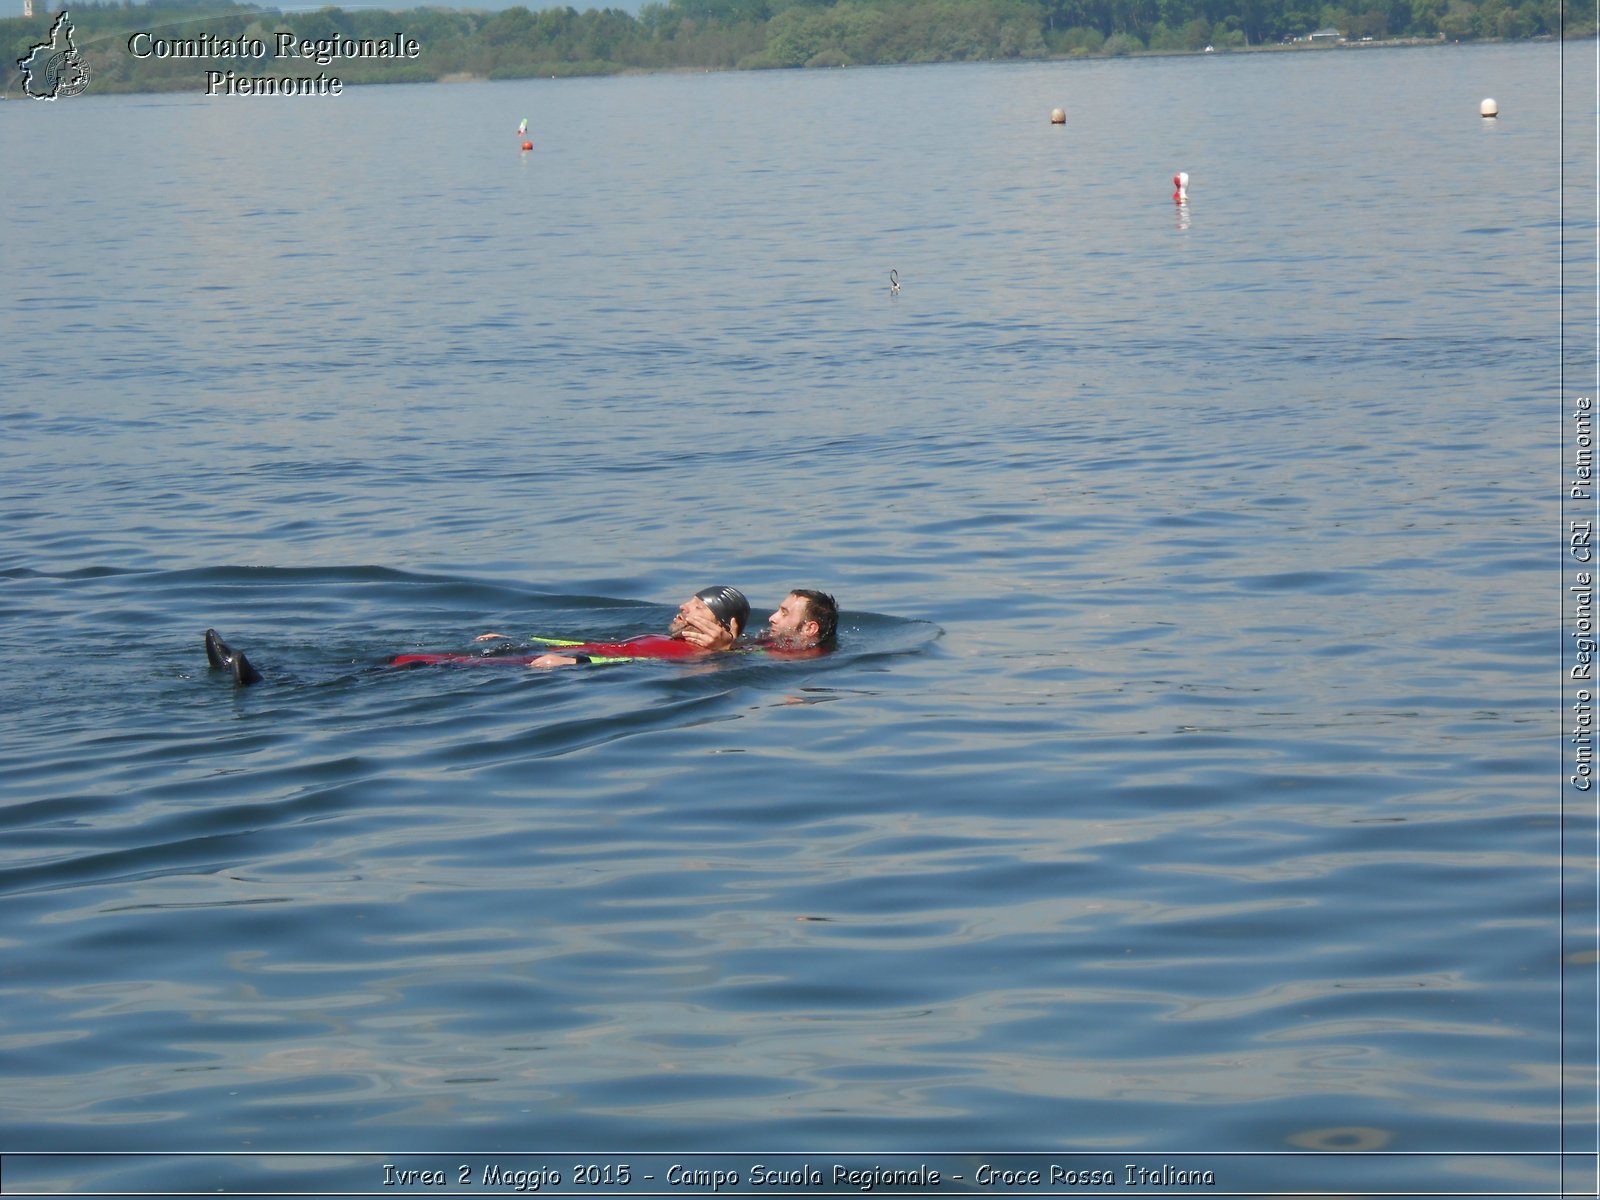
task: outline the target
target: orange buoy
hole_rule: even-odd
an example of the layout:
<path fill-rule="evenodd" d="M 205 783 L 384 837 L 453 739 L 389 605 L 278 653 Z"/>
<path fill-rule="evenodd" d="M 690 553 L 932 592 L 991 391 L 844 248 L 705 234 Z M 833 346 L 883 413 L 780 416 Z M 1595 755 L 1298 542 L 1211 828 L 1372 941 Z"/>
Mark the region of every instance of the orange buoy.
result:
<path fill-rule="evenodd" d="M 531 140 L 524 140 L 521 145 L 521 149 L 524 151 L 530 151 L 533 147 Z"/>

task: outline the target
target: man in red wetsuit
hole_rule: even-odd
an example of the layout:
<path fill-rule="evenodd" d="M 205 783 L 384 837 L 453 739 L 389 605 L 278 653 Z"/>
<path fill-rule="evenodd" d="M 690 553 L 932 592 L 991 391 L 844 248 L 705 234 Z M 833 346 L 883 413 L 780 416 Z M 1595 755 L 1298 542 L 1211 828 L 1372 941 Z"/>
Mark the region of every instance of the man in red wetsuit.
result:
<path fill-rule="evenodd" d="M 727 585 L 716 585 L 701 590 L 681 605 L 665 636 L 651 635 L 616 643 L 587 643 L 558 649 L 539 655 L 528 662 L 528 666 L 544 668 L 585 663 L 599 659 L 656 658 L 678 658 L 734 649 L 749 622 L 749 603 L 740 591 Z M 506 637 L 497 633 L 485 633 L 475 640 L 485 641 Z"/>
<path fill-rule="evenodd" d="M 594 643 L 557 649 L 531 659 L 527 665 L 544 669 L 604 659 L 649 658 L 677 658 L 742 648 L 739 642 L 748 622 L 749 604 L 738 590 L 724 585 L 705 588 L 683 604 L 670 625 L 667 636 L 651 635 L 620 643 Z M 807 656 L 831 649 L 837 631 L 837 606 L 832 596 L 812 589 L 795 589 L 770 616 L 767 629 L 760 641 L 748 647 L 786 656 Z M 479 641 L 504 637 L 499 634 L 484 634 Z"/>
<path fill-rule="evenodd" d="M 648 635 L 614 643 L 572 643 L 530 658 L 520 655 L 403 654 L 392 659 L 392 666 L 461 662 L 480 664 L 514 662 L 545 668 L 595 661 L 620 661 L 630 659 L 696 658 L 714 652 L 745 649 L 786 657 L 808 657 L 828 652 L 836 641 L 837 605 L 831 595 L 810 589 L 794 589 L 771 615 L 763 637 L 750 644 L 739 643 L 749 620 L 749 603 L 737 589 L 721 585 L 703 589 L 679 607 L 666 635 Z M 263 678 L 242 652 L 235 651 L 213 630 L 205 631 L 206 652 L 212 667 L 230 671 L 238 685 L 250 685 Z M 500 633 L 485 633 L 477 641 L 508 639 Z"/>

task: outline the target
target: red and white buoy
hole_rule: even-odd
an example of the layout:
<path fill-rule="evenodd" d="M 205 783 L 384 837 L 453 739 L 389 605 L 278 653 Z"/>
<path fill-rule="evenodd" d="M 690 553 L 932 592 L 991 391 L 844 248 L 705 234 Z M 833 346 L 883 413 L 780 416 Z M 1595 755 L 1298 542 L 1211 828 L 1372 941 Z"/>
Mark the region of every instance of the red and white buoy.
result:
<path fill-rule="evenodd" d="M 1173 180 L 1175 187 L 1174 198 L 1175 204 L 1184 205 L 1187 201 L 1187 187 L 1189 180 L 1189 176 L 1186 172 L 1180 171 L 1174 175 Z"/>

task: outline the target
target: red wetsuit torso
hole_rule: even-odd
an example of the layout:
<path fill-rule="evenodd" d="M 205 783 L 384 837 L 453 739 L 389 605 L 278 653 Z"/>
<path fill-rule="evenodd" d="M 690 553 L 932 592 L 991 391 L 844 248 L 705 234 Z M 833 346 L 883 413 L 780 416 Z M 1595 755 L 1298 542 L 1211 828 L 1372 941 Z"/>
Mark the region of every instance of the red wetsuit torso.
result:
<path fill-rule="evenodd" d="M 619 642 L 594 642 L 571 646 L 552 646 L 549 651 L 558 654 L 599 658 L 631 658 L 672 659 L 693 657 L 711 652 L 684 640 L 657 634 L 650 634 Z"/>
<path fill-rule="evenodd" d="M 677 659 L 694 657 L 710 653 L 686 641 L 657 634 L 651 634 L 619 642 L 593 642 L 570 645 L 551 645 L 530 653 L 478 655 L 467 653 L 419 653 L 399 655 L 391 661 L 393 666 L 459 664 L 464 665 L 527 665 L 546 654 L 603 659 Z"/>

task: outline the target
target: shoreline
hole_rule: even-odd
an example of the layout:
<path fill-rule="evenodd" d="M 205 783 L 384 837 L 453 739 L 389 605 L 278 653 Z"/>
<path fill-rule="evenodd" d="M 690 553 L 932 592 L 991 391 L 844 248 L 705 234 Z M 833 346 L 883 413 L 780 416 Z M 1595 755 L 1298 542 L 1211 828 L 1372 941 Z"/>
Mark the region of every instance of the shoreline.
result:
<path fill-rule="evenodd" d="M 1013 63 L 1043 63 L 1066 64 L 1119 59 L 1190 57 L 1430 48 L 1595 40 L 1600 30 L 1564 38 L 1543 34 L 1528 38 L 1477 38 L 1467 41 L 1417 37 L 1311 42 L 1301 40 L 1268 44 L 1210 48 L 1200 50 L 1142 49 L 1114 53 L 1074 51 L 1031 57 L 960 59 L 797 67 L 729 66 L 644 67 L 593 62 L 543 64 L 539 70 L 502 74 L 454 71 L 432 76 L 421 73 L 417 64 L 406 70 L 365 77 L 344 76 L 344 89 L 403 84 L 457 84 L 572 79 L 776 71 L 816 71 L 914 66 Z M 112 95 L 165 95 L 199 91 L 205 95 L 205 75 L 203 71 L 194 78 L 167 78 L 141 85 L 135 81 L 99 81 L 89 94 Z M 26 98 L 7 92 L 0 100 Z"/>

